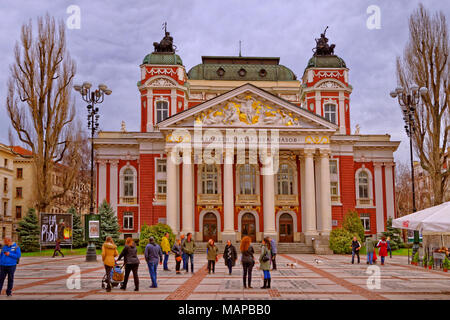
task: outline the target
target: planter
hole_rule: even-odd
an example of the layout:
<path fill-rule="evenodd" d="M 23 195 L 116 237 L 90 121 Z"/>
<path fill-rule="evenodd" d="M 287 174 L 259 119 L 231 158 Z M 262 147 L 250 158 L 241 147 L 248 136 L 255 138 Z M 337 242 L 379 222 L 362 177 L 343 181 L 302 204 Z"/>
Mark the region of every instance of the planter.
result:
<path fill-rule="evenodd" d="M 449 270 L 444 268 L 443 271 L 445 272 L 449 272 L 447 271 Z"/>
<path fill-rule="evenodd" d="M 432 268 L 432 266 L 427 267 L 429 268 L 430 271 Z"/>

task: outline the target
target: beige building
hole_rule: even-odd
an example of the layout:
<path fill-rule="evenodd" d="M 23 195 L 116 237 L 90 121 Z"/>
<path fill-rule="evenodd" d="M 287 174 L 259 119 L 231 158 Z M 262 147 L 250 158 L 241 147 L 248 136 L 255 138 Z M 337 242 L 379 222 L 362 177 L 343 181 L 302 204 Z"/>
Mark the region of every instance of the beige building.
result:
<path fill-rule="evenodd" d="M 13 212 L 12 208 L 13 204 L 13 190 L 14 170 L 13 165 L 14 155 L 8 146 L 0 143 L 0 176 L 1 188 L 0 193 L 1 197 L 0 214 L 0 235 L 2 240 L 5 237 L 13 237 Z"/>

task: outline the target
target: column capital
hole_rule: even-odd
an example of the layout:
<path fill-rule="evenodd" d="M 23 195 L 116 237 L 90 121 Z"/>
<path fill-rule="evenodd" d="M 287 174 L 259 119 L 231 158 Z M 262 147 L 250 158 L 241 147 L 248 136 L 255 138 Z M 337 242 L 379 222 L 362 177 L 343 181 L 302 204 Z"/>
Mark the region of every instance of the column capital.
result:
<path fill-rule="evenodd" d="M 313 157 L 315 153 L 315 149 L 309 148 L 305 148 L 303 151 L 305 157 Z"/>
<path fill-rule="evenodd" d="M 382 162 L 373 162 L 374 169 L 375 168 L 381 168 L 383 164 Z"/>
<path fill-rule="evenodd" d="M 329 149 L 319 149 L 320 155 L 320 157 L 327 157 L 331 154 L 331 150 Z"/>
<path fill-rule="evenodd" d="M 119 164 L 119 160 L 109 160 L 109 162 L 111 165 L 112 166 L 117 166 Z"/>
<path fill-rule="evenodd" d="M 393 162 L 385 162 L 383 163 L 385 167 L 391 167 L 391 168 L 395 166 L 395 163 Z"/>

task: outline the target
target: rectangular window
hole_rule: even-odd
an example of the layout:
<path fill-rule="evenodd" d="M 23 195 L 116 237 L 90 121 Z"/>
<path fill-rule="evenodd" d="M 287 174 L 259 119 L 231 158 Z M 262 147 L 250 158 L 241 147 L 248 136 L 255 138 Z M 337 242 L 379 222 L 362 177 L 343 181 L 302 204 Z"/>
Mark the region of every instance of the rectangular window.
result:
<path fill-rule="evenodd" d="M 131 212 L 125 212 L 123 218 L 123 229 L 127 230 L 131 230 L 134 229 L 134 214 Z"/>
<path fill-rule="evenodd" d="M 330 160 L 329 163 L 330 170 L 330 174 L 335 174 L 339 173 L 337 171 L 337 160 Z"/>
<path fill-rule="evenodd" d="M 159 122 L 167 118 L 168 116 L 168 102 L 166 101 L 157 101 L 156 104 L 156 110 L 157 122 Z"/>
<path fill-rule="evenodd" d="M 22 207 L 20 206 L 16 206 L 16 219 L 21 219 L 22 217 Z"/>
<path fill-rule="evenodd" d="M 330 188 L 331 197 L 332 196 L 338 196 L 338 183 L 336 182 L 331 182 L 330 185 L 331 190 Z"/>
<path fill-rule="evenodd" d="M 4 166 L 5 168 L 8 167 L 8 159 L 4 159 Z"/>
<path fill-rule="evenodd" d="M 5 201 L 3 207 L 4 212 L 3 210 L 3 216 L 6 216 L 7 215 L 8 203 L 9 202 Z"/>
<path fill-rule="evenodd" d="M 369 231 L 371 230 L 370 227 L 370 217 L 366 216 L 361 216 L 360 218 L 363 225 L 365 231 Z"/>
<path fill-rule="evenodd" d="M 324 109 L 324 116 L 328 121 L 336 124 L 336 105 L 332 104 L 325 104 Z"/>
<path fill-rule="evenodd" d="M 16 172 L 17 178 L 18 179 L 22 179 L 23 177 L 23 168 L 17 168 L 17 174 Z"/>
<path fill-rule="evenodd" d="M 166 184 L 166 180 L 158 180 L 157 183 L 157 193 L 160 194 L 166 194 L 167 188 Z"/>
<path fill-rule="evenodd" d="M 21 198 L 23 197 L 22 192 L 22 187 L 17 187 L 16 190 L 16 198 Z"/>
<path fill-rule="evenodd" d="M 157 172 L 160 173 L 165 173 L 166 171 L 166 159 L 157 159 Z"/>
<path fill-rule="evenodd" d="M 8 178 L 4 178 L 3 192 L 4 191 L 6 194 L 8 191 Z"/>

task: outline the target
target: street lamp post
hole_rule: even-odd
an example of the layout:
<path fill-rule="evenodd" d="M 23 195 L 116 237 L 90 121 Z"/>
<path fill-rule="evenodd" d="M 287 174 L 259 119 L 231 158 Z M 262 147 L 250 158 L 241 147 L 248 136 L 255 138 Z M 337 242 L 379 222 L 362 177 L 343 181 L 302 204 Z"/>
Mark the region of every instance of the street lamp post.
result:
<path fill-rule="evenodd" d="M 88 129 L 91 131 L 91 152 L 90 187 L 90 215 L 94 214 L 93 186 L 94 172 L 94 152 L 93 141 L 95 133 L 98 129 L 99 125 L 99 108 L 94 105 L 104 102 L 104 94 L 109 95 L 113 92 L 105 85 L 101 83 L 96 90 L 91 90 L 92 85 L 88 82 L 85 82 L 81 85 L 74 85 L 74 89 L 81 94 L 83 100 L 88 103 L 87 108 L 88 113 L 87 120 Z M 95 242 L 89 241 L 86 254 L 86 262 L 97 261 Z"/>
<path fill-rule="evenodd" d="M 415 127 L 414 125 L 415 119 L 414 117 L 416 108 L 420 101 L 420 97 L 424 96 L 428 93 L 428 89 L 424 87 L 420 88 L 417 86 L 413 86 L 409 91 L 401 87 L 398 87 L 393 91 L 390 94 L 392 98 L 398 98 L 398 102 L 403 114 L 403 119 L 405 123 L 404 127 L 410 142 L 410 162 L 411 168 L 412 190 L 412 200 L 413 212 L 416 212 L 415 189 L 414 170 L 413 157 L 412 138 L 415 131 Z M 419 232 L 415 230 L 414 233 L 414 240 L 412 253 L 413 257 L 419 248 Z"/>

